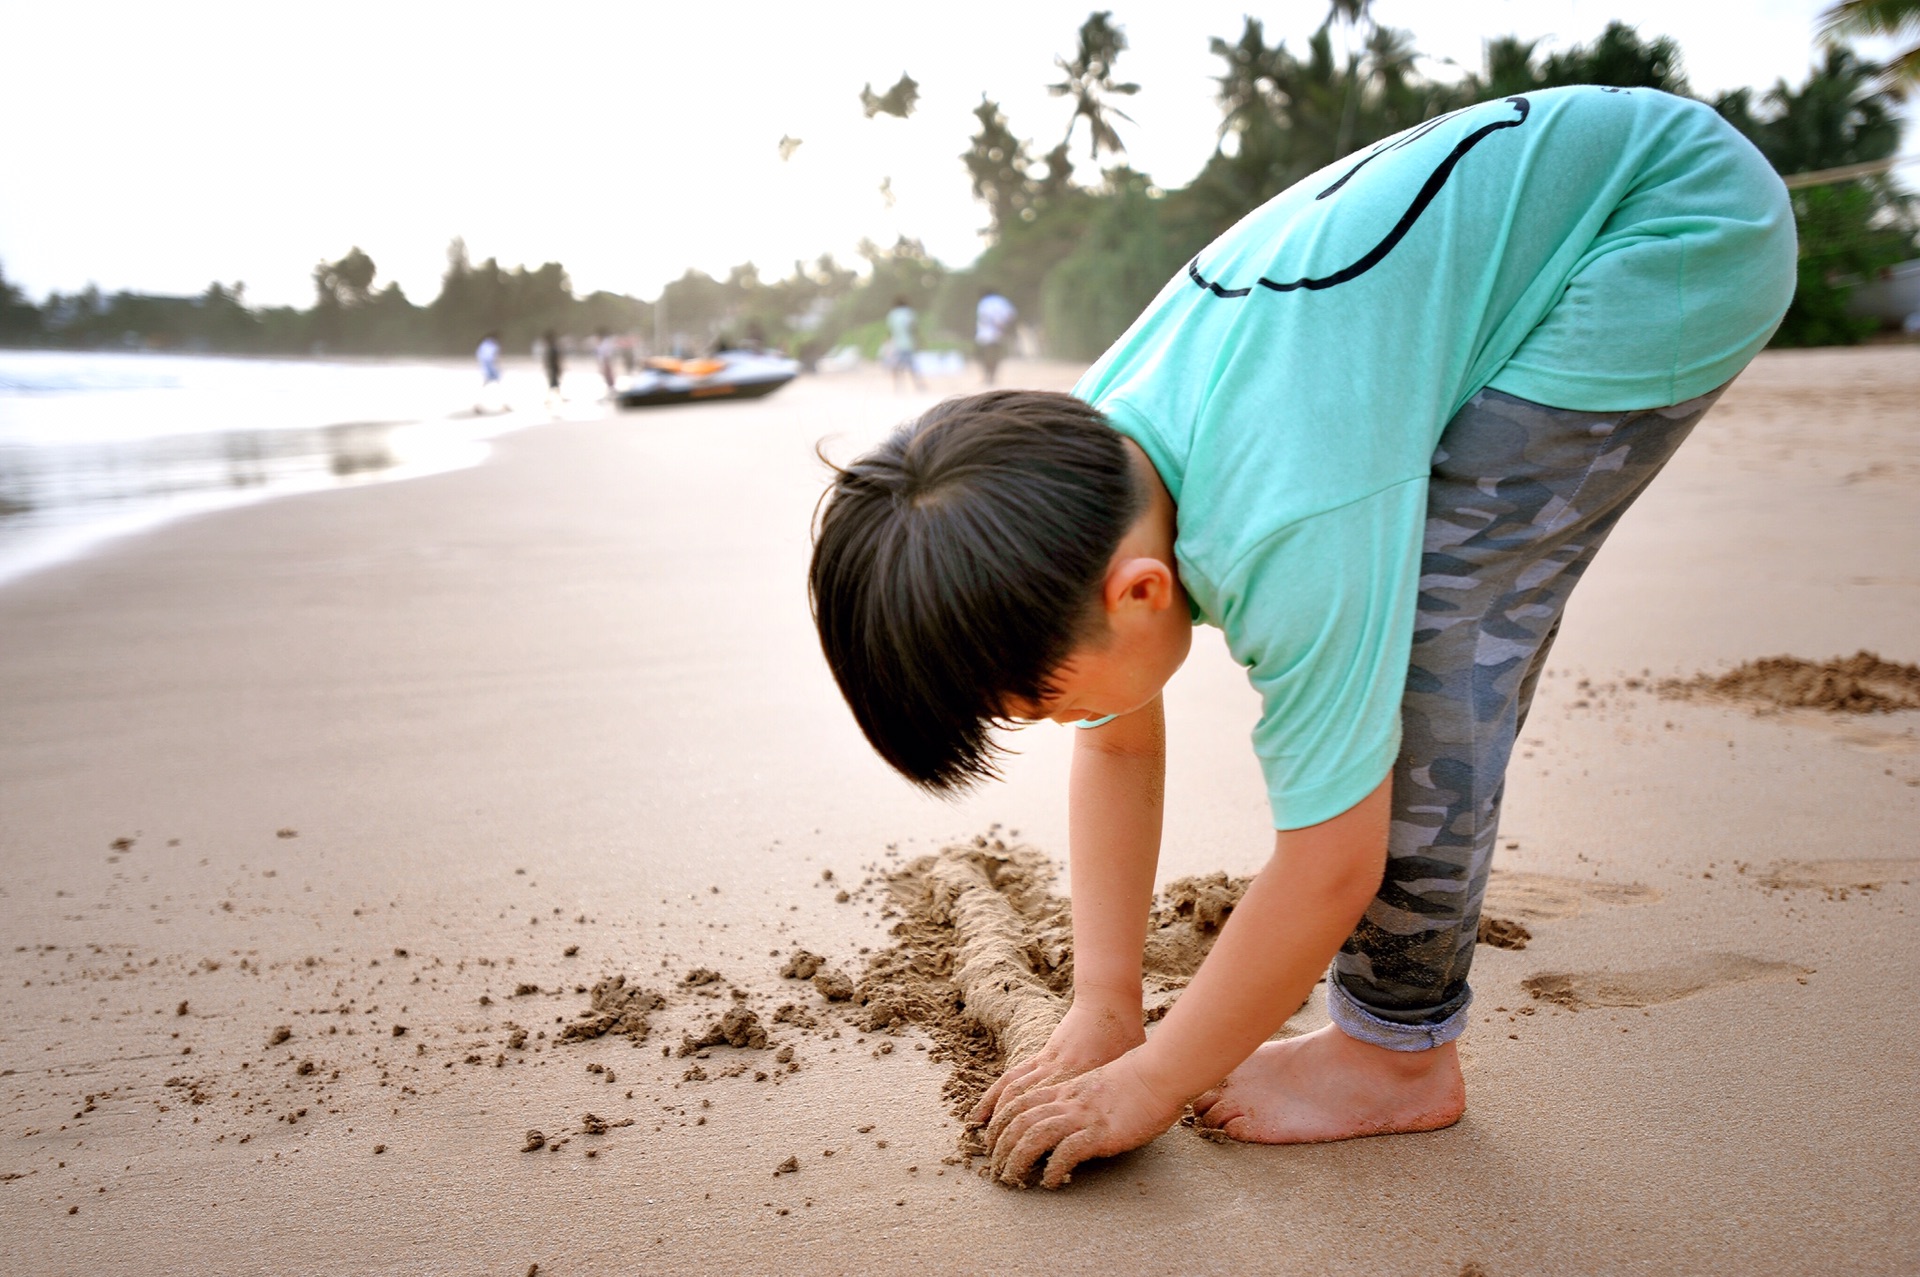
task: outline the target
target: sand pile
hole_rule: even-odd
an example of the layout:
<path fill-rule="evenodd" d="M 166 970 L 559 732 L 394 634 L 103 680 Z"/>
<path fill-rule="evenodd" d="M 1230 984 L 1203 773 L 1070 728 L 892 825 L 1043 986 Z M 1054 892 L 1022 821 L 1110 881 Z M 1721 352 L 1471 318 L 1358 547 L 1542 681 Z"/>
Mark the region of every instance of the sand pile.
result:
<path fill-rule="evenodd" d="M 1721 676 L 1698 675 L 1686 680 L 1670 679 L 1658 685 L 1661 695 L 1675 699 L 1706 699 L 1730 701 L 1765 710 L 1802 708 L 1847 713 L 1885 713 L 1920 708 L 1920 666 L 1886 661 L 1874 653 L 1863 650 L 1850 657 L 1816 663 L 1789 656 L 1775 656 L 1748 662 Z"/>
<path fill-rule="evenodd" d="M 893 928 L 894 943 L 871 957 L 856 994 L 858 1020 L 871 1031 L 918 1025 L 931 1039 L 931 1057 L 952 1067 L 941 1094 L 962 1115 L 999 1074 L 1005 1057 L 992 1024 L 1021 1026 L 1023 1048 L 1039 1045 L 1026 1039 L 1064 1014 L 1065 994 L 1071 986 L 1070 925 L 1065 902 L 1046 891 L 1053 878 L 1052 864 L 1037 850 L 978 839 L 971 845 L 951 845 L 934 856 L 920 857 L 888 876 L 880 888 L 903 917 Z M 965 950 L 975 960 L 967 971 L 955 906 L 967 896 L 966 918 L 990 932 Z"/>
<path fill-rule="evenodd" d="M 1068 1006 L 1072 984 L 1072 942 L 1069 904 L 1049 890 L 1056 876 L 1052 862 L 1038 849 L 982 838 L 914 860 L 883 882 L 889 901 L 904 917 L 893 927 L 894 945 L 872 957 L 858 985 L 856 1018 L 870 1031 L 915 1024 L 933 1040 L 933 1057 L 952 1066 L 942 1092 L 956 1114 L 964 1114 L 1006 1067 L 1040 1049 Z M 1177 881 L 1156 899 L 1144 956 L 1148 1021 L 1159 1019 L 1197 969 L 1250 880 L 1218 874 Z"/>
<path fill-rule="evenodd" d="M 615 1031 L 637 1043 L 644 1041 L 651 1032 L 651 1013 L 665 1006 L 665 997 L 654 991 L 628 982 L 625 975 L 617 974 L 596 982 L 591 991 L 589 1017 L 566 1026 L 559 1036 L 562 1042 L 593 1039 Z"/>

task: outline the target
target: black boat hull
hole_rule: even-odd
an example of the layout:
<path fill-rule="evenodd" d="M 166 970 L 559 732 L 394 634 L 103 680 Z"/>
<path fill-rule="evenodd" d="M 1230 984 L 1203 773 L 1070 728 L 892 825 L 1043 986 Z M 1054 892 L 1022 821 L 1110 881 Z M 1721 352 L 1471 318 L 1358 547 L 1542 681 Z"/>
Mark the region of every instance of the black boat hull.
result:
<path fill-rule="evenodd" d="M 621 408 L 643 408 L 709 402 L 760 398 L 772 393 L 789 383 L 793 376 L 765 378 L 739 382 L 718 381 L 679 387 L 662 387 L 618 392 L 616 397 Z"/>

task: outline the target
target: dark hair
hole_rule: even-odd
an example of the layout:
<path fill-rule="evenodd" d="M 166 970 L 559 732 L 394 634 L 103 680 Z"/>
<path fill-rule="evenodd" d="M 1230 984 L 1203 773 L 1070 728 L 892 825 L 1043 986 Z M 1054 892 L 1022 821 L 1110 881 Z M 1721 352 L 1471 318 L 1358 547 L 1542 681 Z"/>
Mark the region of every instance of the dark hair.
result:
<path fill-rule="evenodd" d="M 1006 698 L 1040 701 L 1054 691 L 1049 680 L 1074 647 L 1104 623 L 1094 601 L 1112 554 L 1145 505 L 1121 437 L 1095 409 L 1065 393 L 999 390 L 946 400 L 837 473 L 818 514 L 809 585 L 815 619 L 828 665 L 868 740 L 893 767 L 924 789 L 947 794 L 996 775 L 990 729 L 1007 721 Z"/>

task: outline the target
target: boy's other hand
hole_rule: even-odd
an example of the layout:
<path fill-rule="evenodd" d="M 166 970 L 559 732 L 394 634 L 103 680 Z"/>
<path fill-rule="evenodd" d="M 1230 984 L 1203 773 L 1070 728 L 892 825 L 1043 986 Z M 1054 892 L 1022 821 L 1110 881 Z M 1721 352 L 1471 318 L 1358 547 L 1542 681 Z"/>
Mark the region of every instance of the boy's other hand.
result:
<path fill-rule="evenodd" d="M 969 1116 L 969 1122 L 978 1127 L 996 1116 L 997 1108 L 1035 1087 L 1064 1080 L 1088 1072 L 1117 1059 L 1146 1040 L 1137 988 L 1131 996 L 1105 997 L 1096 991 L 1076 990 L 1075 1000 L 1041 1051 L 1012 1067 L 992 1085 Z"/>
<path fill-rule="evenodd" d="M 1131 1053 L 1107 1065 L 1061 1082 L 1032 1088 L 1000 1105 L 988 1133 L 992 1174 L 1005 1183 L 1027 1186 L 1042 1157 L 1047 1163 L 1038 1183 L 1049 1190 L 1067 1184 L 1076 1165 L 1090 1158 L 1116 1155 L 1148 1143 L 1178 1120 L 1184 1105 L 1156 1095 L 1138 1074 L 1136 1054 Z"/>

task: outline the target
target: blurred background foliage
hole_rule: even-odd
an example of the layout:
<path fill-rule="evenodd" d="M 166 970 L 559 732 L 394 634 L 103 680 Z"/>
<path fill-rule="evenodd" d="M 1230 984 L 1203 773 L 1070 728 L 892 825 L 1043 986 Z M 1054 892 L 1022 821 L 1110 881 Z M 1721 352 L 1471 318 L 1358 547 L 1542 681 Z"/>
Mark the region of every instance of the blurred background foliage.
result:
<path fill-rule="evenodd" d="M 461 240 L 451 242 L 438 296 L 419 306 L 358 249 L 315 266 L 312 307 L 249 307 L 244 284 L 215 282 L 195 298 L 84 291 L 34 304 L 0 272 L 0 343 L 78 347 L 145 347 L 261 353 L 454 354 L 468 351 L 490 330 L 511 350 L 528 348 L 539 333 L 631 332 L 656 349 L 698 350 L 723 342 L 763 342 L 811 359 L 844 344 L 872 354 L 884 338 L 884 314 L 902 297 L 923 314 L 923 342 L 934 349 L 970 343 L 974 302 L 989 287 L 1012 299 L 1043 353 L 1067 359 L 1095 358 L 1202 246 L 1261 202 L 1338 158 L 1442 113 L 1506 95 L 1579 82 L 1689 94 L 1681 49 L 1616 21 L 1589 43 L 1542 55 L 1536 42 L 1509 36 L 1487 41 L 1481 68 L 1439 79 L 1423 73 L 1412 33 L 1375 23 L 1368 0 L 1333 0 L 1324 22 L 1298 52 L 1268 39 L 1260 19 L 1248 17 L 1237 37 L 1212 39 L 1220 120 L 1213 155 L 1187 186 L 1167 191 L 1126 163 L 1121 100 L 1140 88 L 1117 77 L 1128 41 L 1109 10 L 1090 14 L 1048 91 L 1073 103 L 1066 136 L 1044 154 L 984 95 L 974 113 L 979 127 L 961 158 L 984 214 L 982 253 L 958 270 L 931 258 L 917 240 L 861 245 L 857 264 L 824 255 L 772 280 L 747 263 L 718 278 L 690 269 L 651 301 L 603 292 L 577 296 L 561 263 L 505 268 L 492 258 L 473 264 Z M 1920 48 L 1877 65 L 1858 58 L 1844 38 L 1920 31 L 1920 0 L 1840 0 L 1828 14 L 1817 61 L 1804 82 L 1724 93 L 1711 102 L 1785 176 L 1889 160 L 1902 142 L 1898 105 L 1920 72 Z M 1800 289 L 1775 343 L 1804 346 L 1859 341 L 1874 325 L 1846 314 L 1849 286 L 1917 255 L 1915 203 L 1882 171 L 1794 190 L 1801 242 Z M 919 88 L 906 74 L 884 95 L 862 88 L 863 110 L 907 119 Z M 1071 156 L 1084 136 L 1084 169 Z"/>

